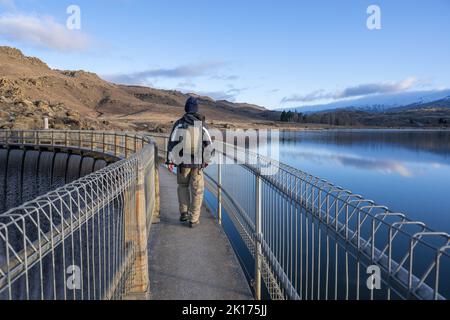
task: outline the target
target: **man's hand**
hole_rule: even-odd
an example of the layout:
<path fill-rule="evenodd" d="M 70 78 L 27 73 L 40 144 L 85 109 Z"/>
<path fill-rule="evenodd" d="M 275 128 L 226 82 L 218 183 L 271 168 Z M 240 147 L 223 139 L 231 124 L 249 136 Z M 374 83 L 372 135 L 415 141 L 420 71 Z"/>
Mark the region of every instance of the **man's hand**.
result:
<path fill-rule="evenodd" d="M 169 164 L 168 166 L 168 170 L 172 173 L 174 172 L 174 164 Z"/>

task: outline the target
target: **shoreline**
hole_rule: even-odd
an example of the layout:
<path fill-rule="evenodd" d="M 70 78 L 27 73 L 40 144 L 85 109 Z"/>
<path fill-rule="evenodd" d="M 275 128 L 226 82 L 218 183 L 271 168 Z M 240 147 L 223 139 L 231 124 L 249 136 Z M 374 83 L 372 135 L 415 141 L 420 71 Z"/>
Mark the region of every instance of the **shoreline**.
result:
<path fill-rule="evenodd" d="M 406 131 L 412 132 L 414 131 L 419 132 L 435 132 L 439 131 L 444 132 L 450 131 L 450 127 L 441 127 L 443 128 L 435 127 L 420 128 L 414 127 L 312 127 L 290 128 L 285 128 L 277 126 L 263 126 L 259 127 L 251 126 L 238 126 L 230 128 L 217 127 L 213 125 L 209 127 L 212 128 L 217 129 L 221 131 L 232 130 L 278 130 L 281 132 L 290 132 L 294 133 L 301 132 L 311 132 L 318 131 L 316 132 L 335 131 L 360 131 L 358 132 L 367 131 L 384 131 L 401 132 L 401 131 L 408 132 Z M 171 132 L 166 130 L 162 131 L 154 130 L 138 130 L 141 131 L 145 131 L 153 133 L 158 133 L 162 134 Z"/>

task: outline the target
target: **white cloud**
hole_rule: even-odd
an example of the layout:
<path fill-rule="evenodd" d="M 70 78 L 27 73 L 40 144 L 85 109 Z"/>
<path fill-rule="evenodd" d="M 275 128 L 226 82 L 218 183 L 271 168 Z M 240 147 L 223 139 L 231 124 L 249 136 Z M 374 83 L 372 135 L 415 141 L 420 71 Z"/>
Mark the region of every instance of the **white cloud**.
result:
<path fill-rule="evenodd" d="M 377 94 L 396 93 L 403 92 L 408 90 L 415 86 L 418 82 L 414 76 L 401 81 L 395 82 L 387 82 L 379 83 L 363 84 L 351 87 L 348 87 L 343 90 L 335 92 L 326 92 L 323 90 L 319 90 L 303 95 L 294 95 L 283 98 L 282 103 L 290 102 L 308 102 L 327 99 L 331 99 L 335 100 L 349 98 L 365 96 Z"/>
<path fill-rule="evenodd" d="M 193 93 L 197 94 L 197 95 L 209 97 L 214 99 L 215 100 L 225 100 L 233 102 L 235 102 L 236 98 L 236 94 L 234 92 L 226 91 L 194 91 Z"/>
<path fill-rule="evenodd" d="M 180 82 L 178 85 L 179 88 L 195 88 L 196 86 L 196 84 L 194 82 L 187 80 L 183 82 Z"/>
<path fill-rule="evenodd" d="M 318 90 L 311 92 L 304 95 L 297 95 L 297 94 L 286 97 L 283 98 L 282 102 L 286 103 L 287 102 L 309 102 L 319 100 L 332 98 L 333 95 L 329 93 L 325 93 L 325 91 L 323 90 Z"/>
<path fill-rule="evenodd" d="M 403 177 L 408 178 L 415 176 L 418 170 L 414 170 L 412 163 L 404 162 L 406 161 L 397 161 L 385 160 L 368 157 L 361 157 L 355 154 L 337 153 L 335 154 L 323 149 L 307 149 L 295 152 L 295 156 L 301 158 L 320 164 L 327 164 L 332 163 L 341 165 L 345 167 L 352 167 L 365 170 L 375 171 L 384 174 L 397 174 Z"/>
<path fill-rule="evenodd" d="M 108 75 L 104 75 L 104 78 L 112 82 L 126 84 L 146 84 L 149 79 L 158 79 L 162 78 L 171 79 L 175 79 L 182 78 L 188 80 L 193 78 L 204 77 L 215 73 L 219 69 L 226 65 L 226 62 L 215 61 L 211 62 L 207 62 L 195 64 L 188 64 L 179 66 L 172 68 L 162 68 L 146 70 L 137 72 Z"/>
<path fill-rule="evenodd" d="M 417 79 L 415 77 L 411 77 L 404 80 L 398 82 L 366 84 L 364 84 L 352 87 L 349 87 L 342 91 L 335 94 L 335 99 L 361 96 L 373 94 L 388 93 L 393 93 L 402 92 L 407 90 L 411 88 L 417 83 Z"/>
<path fill-rule="evenodd" d="M 27 45 L 61 51 L 85 51 L 89 46 L 91 42 L 88 36 L 78 31 L 67 30 L 66 26 L 57 22 L 51 16 L 44 16 L 21 14 L 13 14 L 9 13 L 0 15 L 0 37 L 4 38 L 10 41 Z"/>

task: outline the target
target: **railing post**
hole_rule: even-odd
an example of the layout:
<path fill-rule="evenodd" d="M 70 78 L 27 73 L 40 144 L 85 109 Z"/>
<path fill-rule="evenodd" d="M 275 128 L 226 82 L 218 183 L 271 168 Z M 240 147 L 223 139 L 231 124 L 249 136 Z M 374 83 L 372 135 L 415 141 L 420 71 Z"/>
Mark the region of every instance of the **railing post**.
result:
<path fill-rule="evenodd" d="M 131 231 L 127 240 L 134 244 L 136 256 L 134 262 L 133 271 L 134 275 L 126 299 L 139 300 L 147 300 L 149 297 L 149 285 L 148 262 L 148 258 L 147 245 L 148 241 L 147 222 L 147 213 L 145 191 L 145 172 L 149 159 L 145 159 L 140 156 L 137 166 L 137 176 L 135 196 L 135 210 L 127 213 L 127 214 L 135 216 L 128 220 L 133 224 L 127 227 Z"/>
<path fill-rule="evenodd" d="M 49 128 L 49 119 L 48 117 L 44 117 L 44 130 L 48 130 Z"/>
<path fill-rule="evenodd" d="M 91 150 L 94 151 L 95 144 L 94 142 L 94 138 L 95 138 L 94 136 L 94 132 L 92 130 L 91 135 Z"/>
<path fill-rule="evenodd" d="M 166 160 L 169 141 L 170 138 L 168 137 L 164 137 L 164 147 L 162 151 L 164 152 L 164 157 L 163 155 L 164 162 L 168 160 L 167 158 Z"/>
<path fill-rule="evenodd" d="M 105 136 L 105 132 L 102 132 L 102 149 L 103 153 L 106 153 L 106 143 Z"/>
<path fill-rule="evenodd" d="M 118 142 L 119 144 L 118 140 L 117 133 L 114 133 L 114 154 L 117 158 L 118 154 Z"/>
<path fill-rule="evenodd" d="M 154 154 L 155 159 L 154 157 L 155 164 L 154 168 L 155 180 L 155 190 L 154 194 L 155 200 L 155 205 L 153 215 L 152 223 L 156 223 L 154 224 L 160 223 L 160 206 L 161 208 L 160 201 L 160 188 L 158 164 L 158 150 L 156 146 L 155 145 Z"/>
<path fill-rule="evenodd" d="M 217 165 L 217 205 L 218 221 L 221 226 L 222 223 L 222 166 L 219 162 Z"/>
<path fill-rule="evenodd" d="M 125 141 L 124 140 L 125 148 L 125 157 L 127 160 L 128 156 L 128 136 L 126 133 L 124 137 Z"/>
<path fill-rule="evenodd" d="M 262 211 L 262 202 L 261 177 L 259 173 L 256 176 L 255 200 L 256 198 L 255 209 L 255 277 L 254 281 L 255 299 L 257 300 L 261 300 L 261 240 L 261 229 L 262 223 L 261 219 Z"/>

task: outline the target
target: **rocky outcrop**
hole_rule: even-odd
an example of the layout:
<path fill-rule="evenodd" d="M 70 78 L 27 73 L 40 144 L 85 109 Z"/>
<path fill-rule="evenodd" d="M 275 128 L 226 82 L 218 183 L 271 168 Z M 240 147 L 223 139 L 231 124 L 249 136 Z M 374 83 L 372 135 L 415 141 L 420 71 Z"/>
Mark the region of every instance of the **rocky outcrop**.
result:
<path fill-rule="evenodd" d="M 0 96 L 0 129 L 9 129 L 13 130 L 26 129 L 42 129 L 44 124 L 44 118 L 48 116 L 50 129 L 70 129 L 75 130 L 79 129 L 86 130 L 109 130 L 111 126 L 109 122 L 88 117 L 81 115 L 78 111 L 71 110 L 61 103 L 53 104 L 40 100 L 32 101 L 19 97 L 10 97 Z"/>
<path fill-rule="evenodd" d="M 26 56 L 19 50 L 18 49 L 6 46 L 0 46 L 0 53 L 19 60 L 22 60 L 23 63 L 28 63 L 34 66 L 44 67 L 45 68 L 49 69 L 48 65 L 41 60 L 35 57 L 28 57 Z"/>

